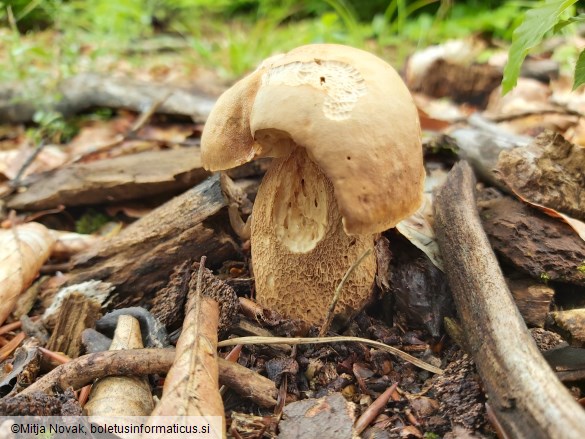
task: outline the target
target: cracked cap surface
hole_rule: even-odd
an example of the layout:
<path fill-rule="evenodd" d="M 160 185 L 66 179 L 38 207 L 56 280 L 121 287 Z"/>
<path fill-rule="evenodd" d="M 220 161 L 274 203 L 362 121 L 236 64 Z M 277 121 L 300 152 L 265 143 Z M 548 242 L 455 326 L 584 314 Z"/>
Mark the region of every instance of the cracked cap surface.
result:
<path fill-rule="evenodd" d="M 416 107 L 408 90 L 395 70 L 381 59 L 365 51 L 341 45 L 320 44 L 299 47 L 285 54 L 272 57 L 263 62 L 257 70 L 240 81 L 220 97 L 205 127 L 202 137 L 202 163 L 210 170 L 227 169 L 262 156 L 285 157 L 297 146 L 305 148 L 309 157 L 323 172 L 332 183 L 345 230 L 349 234 L 377 233 L 395 226 L 399 221 L 415 212 L 422 200 L 424 173 L 420 129 Z"/>

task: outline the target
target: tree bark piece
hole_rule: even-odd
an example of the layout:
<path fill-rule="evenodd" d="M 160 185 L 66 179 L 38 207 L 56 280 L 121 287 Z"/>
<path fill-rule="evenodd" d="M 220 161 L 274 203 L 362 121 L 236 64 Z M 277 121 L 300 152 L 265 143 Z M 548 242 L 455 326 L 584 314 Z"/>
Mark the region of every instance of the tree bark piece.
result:
<path fill-rule="evenodd" d="M 172 150 L 151 151 L 96 161 L 84 164 L 74 164 L 43 175 L 31 184 L 27 191 L 17 194 L 7 203 L 11 209 L 21 209 L 40 210 L 53 208 L 60 205 L 73 206 L 115 202 L 138 199 L 166 193 L 174 193 L 191 187 L 208 177 L 209 173 L 202 168 L 199 148 L 181 148 Z"/>
<path fill-rule="evenodd" d="M 566 140 L 558 133 L 545 132 L 537 137 L 530 145 L 505 151 L 500 155 L 497 166 L 501 179 L 516 193 L 533 203 L 540 204 L 567 214 L 579 220 L 585 220 L 585 176 L 583 172 L 585 168 L 585 148 L 571 143 Z"/>
<path fill-rule="evenodd" d="M 115 237 L 100 242 L 89 250 L 78 255 L 74 261 L 74 268 L 69 276 L 68 284 L 80 283 L 90 279 L 102 279 L 114 285 L 120 302 L 130 298 L 129 302 L 136 303 L 144 296 L 148 297 L 166 284 L 174 266 L 188 259 L 199 259 L 202 255 L 207 255 L 208 267 L 219 267 L 226 259 L 233 258 L 238 247 L 223 227 L 225 219 L 220 211 L 226 204 L 221 192 L 218 174 L 188 191 L 164 204 L 132 224 Z"/>
<path fill-rule="evenodd" d="M 409 77 L 409 87 L 413 90 L 438 98 L 448 96 L 456 102 L 466 102 L 484 108 L 487 104 L 491 92 L 500 85 L 502 78 L 502 73 L 498 68 L 486 63 L 483 64 L 451 61 L 446 59 L 437 59 L 422 74 L 415 77 Z"/>
<path fill-rule="evenodd" d="M 167 114 L 191 116 L 196 122 L 205 122 L 215 102 L 215 98 L 206 95 L 200 91 L 141 81 L 125 78 L 118 78 L 92 73 L 83 73 L 62 81 L 58 88 L 62 97 L 60 101 L 49 104 L 49 108 L 41 108 L 59 112 L 65 116 L 70 116 L 93 107 L 125 108 L 140 112 L 147 108 L 156 102 L 163 101 L 157 112 Z M 43 102 L 42 99 L 23 100 L 13 86 L 0 88 L 0 119 L 7 123 L 19 123 L 31 121 L 35 112 L 40 109 L 37 102 Z"/>
<path fill-rule="evenodd" d="M 19 394 L 24 395 L 40 392 L 52 394 L 56 388 L 63 389 L 69 388 L 78 389 L 95 380 L 110 375 L 131 374 L 136 375 L 163 374 L 167 372 L 175 359 L 175 349 L 135 349 L 129 350 L 100 352 L 79 357 L 58 367 L 38 380 Z M 218 358 L 220 383 L 229 387 L 242 396 L 249 398 L 254 402 L 263 407 L 272 407 L 276 406 L 277 389 L 272 381 L 238 364 Z"/>
<path fill-rule="evenodd" d="M 62 352 L 71 358 L 75 358 L 79 356 L 81 349 L 81 333 L 87 328 L 92 328 L 101 315 L 101 304 L 91 298 L 79 293 L 72 293 L 66 298 L 61 306 L 54 329 L 47 345 L 47 349 L 57 352 Z"/>
<path fill-rule="evenodd" d="M 503 260 L 542 282 L 555 281 L 585 286 L 585 242 L 578 237 L 570 226 L 558 219 L 549 216 L 532 207 L 509 197 L 505 197 L 481 203 L 481 211 L 480 215 L 487 235 L 494 250 Z"/>
<path fill-rule="evenodd" d="M 469 346 L 488 395 L 490 405 L 506 433 L 511 437 L 550 438 L 585 438 L 585 413 L 556 377 L 541 355 L 529 334 L 507 287 L 500 268 L 484 232 L 475 205 L 475 179 L 469 165 L 462 161 L 452 169 L 445 184 L 437 191 L 435 201 L 435 223 L 438 240 L 444 258 L 446 271 Z"/>
<path fill-rule="evenodd" d="M 468 161 L 473 166 L 478 178 L 504 190 L 508 190 L 504 184 L 498 179 L 494 172 L 501 152 L 519 146 L 525 146 L 529 144 L 532 139 L 527 136 L 523 136 L 511 133 L 505 130 L 497 124 L 493 123 L 482 117 L 475 114 L 468 118 L 469 126 L 455 129 L 448 134 L 447 141 L 451 140 L 457 148 L 457 154 L 460 159 Z"/>

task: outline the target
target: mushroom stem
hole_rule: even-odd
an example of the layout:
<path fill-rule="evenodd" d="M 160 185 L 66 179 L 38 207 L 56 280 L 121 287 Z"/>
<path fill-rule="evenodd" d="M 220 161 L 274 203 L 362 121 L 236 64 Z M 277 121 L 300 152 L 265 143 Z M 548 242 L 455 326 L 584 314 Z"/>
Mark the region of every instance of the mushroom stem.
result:
<path fill-rule="evenodd" d="M 363 254 L 374 247 L 374 234 L 348 236 L 344 231 L 332 184 L 322 172 L 310 159 L 303 147 L 296 147 L 288 157 L 274 160 L 263 180 L 255 201 L 252 225 L 252 256 L 254 263 L 257 297 L 259 303 L 269 308 L 278 310 L 290 317 L 303 319 L 314 324 L 323 324 L 336 288 L 352 264 Z M 346 320 L 366 305 L 370 298 L 376 269 L 376 262 L 372 251 L 356 268 L 344 284 L 336 310 L 342 320 Z"/>
<path fill-rule="evenodd" d="M 367 249 L 352 265 L 348 270 L 336 288 L 333 298 L 328 308 L 326 317 L 325 321 L 320 330 L 319 335 L 321 337 L 325 337 L 333 319 L 335 309 L 340 297 L 341 292 L 344 285 L 348 278 L 359 265 L 372 251 L 371 249 Z"/>

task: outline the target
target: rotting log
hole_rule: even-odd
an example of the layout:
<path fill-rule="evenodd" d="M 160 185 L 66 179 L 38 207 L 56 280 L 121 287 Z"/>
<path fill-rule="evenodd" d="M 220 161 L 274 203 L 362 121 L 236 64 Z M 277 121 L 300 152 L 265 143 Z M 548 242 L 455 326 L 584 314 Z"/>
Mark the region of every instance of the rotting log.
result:
<path fill-rule="evenodd" d="M 475 178 L 470 166 L 465 162 L 461 162 L 453 167 L 444 185 L 436 191 L 434 204 L 436 233 L 445 264 L 446 271 L 459 315 L 470 350 L 483 382 L 493 411 L 508 436 L 514 438 L 585 438 L 585 411 L 574 400 L 549 367 L 533 341 L 506 285 L 503 275 L 483 229 L 476 209 L 475 190 Z"/>
<path fill-rule="evenodd" d="M 116 286 L 114 303 L 128 305 L 136 303 L 149 296 L 165 285 L 174 267 L 188 259 L 198 259 L 205 254 L 210 268 L 219 267 L 226 260 L 237 256 L 237 245 L 228 233 L 229 224 L 225 207 L 226 202 L 222 194 L 218 175 L 214 175 L 197 186 L 178 196 L 159 207 L 132 224 L 115 237 L 100 242 L 75 258 L 73 270 L 68 274 L 67 284 L 72 285 L 92 279 L 102 280 Z"/>
<path fill-rule="evenodd" d="M 157 102 L 162 102 L 157 111 L 158 113 L 187 116 L 198 122 L 205 122 L 215 102 L 215 98 L 211 97 L 200 91 L 160 84 L 135 80 L 127 78 L 119 78 L 92 73 L 83 73 L 64 80 L 58 86 L 58 90 L 61 96 L 60 100 L 48 104 L 49 109 L 56 111 L 66 116 L 70 116 L 94 107 L 119 108 L 124 108 L 140 112 Z M 39 103 L 42 99 L 26 99 L 23 92 L 9 86 L 0 88 L 0 119 L 7 123 L 19 123 L 31 121 L 35 112 L 39 110 Z"/>

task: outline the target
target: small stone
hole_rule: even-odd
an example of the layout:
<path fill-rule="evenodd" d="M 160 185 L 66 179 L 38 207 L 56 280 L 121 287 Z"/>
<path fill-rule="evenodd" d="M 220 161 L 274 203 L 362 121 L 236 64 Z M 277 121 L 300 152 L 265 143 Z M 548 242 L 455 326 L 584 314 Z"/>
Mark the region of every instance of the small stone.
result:
<path fill-rule="evenodd" d="M 356 405 L 349 402 L 339 393 L 335 393 L 326 397 L 318 399 L 308 399 L 289 404 L 284 407 L 282 420 L 279 424 L 280 433 L 278 438 L 283 439 L 303 438 L 308 439 L 329 437 L 339 439 L 351 439 L 353 435 L 353 426 L 356 420 Z"/>

